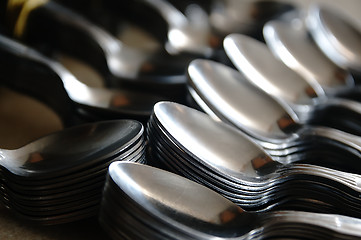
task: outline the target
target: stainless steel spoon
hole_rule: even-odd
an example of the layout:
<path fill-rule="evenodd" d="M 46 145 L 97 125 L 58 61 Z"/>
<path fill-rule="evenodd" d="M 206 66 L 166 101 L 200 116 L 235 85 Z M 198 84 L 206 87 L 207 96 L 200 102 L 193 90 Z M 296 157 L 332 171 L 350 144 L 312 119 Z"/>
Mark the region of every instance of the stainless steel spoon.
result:
<path fill-rule="evenodd" d="M 339 67 L 330 60 L 324 54 L 310 38 L 303 19 L 302 16 L 292 18 L 290 22 L 281 21 L 274 20 L 267 23 L 264 27 L 263 32 L 267 45 L 274 55 L 280 59 L 284 64 L 298 73 L 309 82 L 317 82 L 328 96 L 334 96 L 339 91 L 355 88 L 355 81 L 350 73 Z"/>
<path fill-rule="evenodd" d="M 316 200 L 320 202 L 315 205 L 320 205 L 317 211 L 324 210 L 328 212 L 358 216 L 361 208 L 358 195 L 361 189 L 357 182 L 360 177 L 359 175 L 342 172 L 313 165 L 297 164 L 281 164 L 275 161 L 252 140 L 243 133 L 222 122 L 213 121 L 210 117 L 203 113 L 179 104 L 167 102 L 160 102 L 155 105 L 154 112 L 148 125 L 148 134 L 151 160 L 150 165 L 154 162 L 170 170 L 202 183 L 215 190 L 245 208 L 259 211 L 276 207 L 283 209 L 289 209 L 283 201 L 301 200 L 305 202 L 298 207 L 309 210 L 309 205 Z M 340 203 L 343 207 L 336 209 L 328 206 L 336 207 Z M 325 210 L 323 205 L 327 206 Z"/>
<path fill-rule="evenodd" d="M 339 98 L 328 98 L 320 84 L 316 81 L 308 82 L 276 58 L 265 44 L 261 42 L 241 34 L 231 34 L 226 37 L 224 41 L 224 47 L 228 56 L 234 64 L 246 77 L 250 81 L 255 85 L 262 89 L 282 104 L 290 106 L 295 112 L 301 122 L 316 121 L 317 124 L 327 124 L 327 117 L 324 121 L 316 118 L 324 114 L 327 116 L 332 115 L 333 109 L 343 111 L 345 119 L 347 114 L 352 115 L 347 120 L 356 122 L 356 128 L 351 130 L 346 123 L 341 129 L 360 135 L 360 130 L 357 126 L 360 120 L 361 112 L 361 104 L 355 101 Z"/>
<path fill-rule="evenodd" d="M 166 93 L 172 89 L 173 95 L 184 88 L 185 83 L 184 70 L 188 60 L 183 61 L 173 57 L 166 57 L 164 53 L 157 49 L 148 50 L 135 48 L 128 46 L 104 29 L 98 26 L 84 17 L 54 1 L 45 1 L 33 8 L 30 2 L 24 2 L 20 14 L 15 10 L 10 7 L 7 10 L 10 20 L 14 20 L 14 28 L 9 27 L 10 31 L 14 31 L 14 36 L 29 45 L 33 47 L 48 53 L 55 50 L 65 52 L 71 55 L 82 59 L 100 72 L 105 77 L 107 87 L 130 87 L 150 91 L 157 93 L 161 92 Z M 180 66 L 182 62 L 184 67 Z"/>
<path fill-rule="evenodd" d="M 106 158 L 107 154 L 114 154 L 113 150 L 118 149 L 119 152 L 119 146 L 126 146 L 137 139 L 143 134 L 143 127 L 139 122 L 132 120 L 113 120 L 82 125 L 62 130 L 62 131 L 46 136 L 28 144 L 18 149 L 11 150 L 1 149 L 1 166 L 11 173 L 17 175 L 17 177 L 23 177 L 30 181 L 33 178 L 39 180 L 44 177 L 49 178 L 53 178 L 75 172 L 82 168 L 93 165 L 93 163 L 100 158 L 91 159 L 95 156 L 101 156 Z M 52 158 L 58 154 L 62 157 L 56 158 Z"/>
<path fill-rule="evenodd" d="M 17 215 L 24 219 L 39 224 L 58 224 L 77 220 L 95 215 L 98 208 L 107 168 L 112 161 L 121 160 L 144 162 L 144 150 L 143 125 L 135 120 L 114 120 L 76 126 L 41 138 L 15 150 L 0 149 L 0 178 L 1 194 L 0 201 Z"/>
<path fill-rule="evenodd" d="M 145 122 L 151 113 L 153 105 L 164 98 L 156 95 L 138 91 L 98 88 L 89 87 L 78 80 L 66 69 L 59 63 L 49 58 L 44 56 L 36 51 L 4 36 L 0 36 L 0 48 L 1 52 L 0 59 L 2 67 L 0 70 L 2 81 L 9 86 L 19 88 L 29 94 L 34 95 L 42 100 L 50 100 L 45 103 L 54 103 L 52 107 L 63 108 L 57 101 L 61 99 L 65 102 L 70 101 L 87 113 L 99 116 L 101 118 L 133 118 Z"/>
<path fill-rule="evenodd" d="M 361 31 L 353 23 L 351 19 L 334 9 L 331 9 L 323 5 L 314 4 L 310 6 L 306 20 L 307 27 L 316 43 L 323 53 L 336 64 L 341 67 L 359 73 L 361 72 Z"/>
<path fill-rule="evenodd" d="M 110 194 L 126 197 L 124 203 L 133 205 L 132 209 L 138 209 L 145 216 L 151 218 L 156 226 L 161 226 L 155 231 L 163 234 L 164 238 L 169 237 L 179 239 L 244 239 L 270 237 L 294 237 L 302 238 L 311 237 L 320 234 L 324 237 L 328 236 L 355 239 L 361 237 L 359 230 L 361 223 L 359 219 L 346 217 L 345 216 L 292 211 L 278 211 L 266 213 L 255 213 L 247 212 L 211 190 L 203 186 L 174 174 L 153 167 L 137 164 L 116 162 L 111 165 L 109 169 L 108 187 L 105 188 L 105 195 L 116 203 L 107 205 L 107 198 L 103 199 L 100 217 L 103 227 L 113 234 L 122 233 L 126 236 L 134 232 L 127 232 L 126 224 L 113 224 L 112 219 L 122 219 L 124 207 L 117 198 L 110 198 Z M 140 218 L 134 222 L 139 232 L 152 230 L 152 227 L 145 225 Z M 114 214 L 105 214 L 111 209 Z M 127 215 L 133 216 L 131 211 L 127 211 Z M 144 235 L 138 239 L 145 239 Z"/>
<path fill-rule="evenodd" d="M 241 73 L 231 68 L 219 63 L 208 60 L 197 60 L 192 61 L 188 69 L 190 91 L 196 101 L 199 102 L 201 107 L 206 106 L 205 111 L 211 115 L 236 127 L 256 139 L 265 149 L 272 150 L 272 155 L 284 155 L 283 161 L 292 161 L 292 154 L 298 155 L 301 149 L 307 150 L 309 144 L 316 143 L 311 149 L 321 147 L 321 142 L 326 142 L 325 152 L 331 152 L 335 151 L 348 152 L 355 156 L 347 169 L 352 172 L 358 164 L 360 156 L 361 144 L 361 139 L 357 136 L 331 128 L 305 125 L 299 125 L 297 116 L 290 107 L 281 105 L 269 95 L 249 82 Z M 339 159 L 339 166 L 343 166 L 342 159 L 347 159 L 345 155 Z M 316 158 L 314 163 L 317 164 Z M 335 144 L 339 146 L 332 146 Z"/>

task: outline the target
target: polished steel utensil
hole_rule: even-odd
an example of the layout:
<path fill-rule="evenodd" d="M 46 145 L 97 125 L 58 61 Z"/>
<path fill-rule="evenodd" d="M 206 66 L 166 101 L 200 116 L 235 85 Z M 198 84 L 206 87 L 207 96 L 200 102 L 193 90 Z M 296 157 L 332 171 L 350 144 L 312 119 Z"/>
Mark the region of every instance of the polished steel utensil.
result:
<path fill-rule="evenodd" d="M 96 215 L 98 210 L 107 169 L 110 163 L 117 160 L 124 161 L 145 162 L 145 145 L 143 135 L 144 128 L 141 123 L 133 120 L 114 120 L 81 125 L 66 129 L 49 135 L 32 142 L 18 149 L 11 150 L 1 149 L 0 168 L 1 201 L 5 206 L 13 211 L 15 215 L 37 224 L 51 225 L 74 221 Z"/>
<path fill-rule="evenodd" d="M 84 17 L 54 1 L 45 1 L 33 8 L 30 2 L 25 1 L 20 12 L 14 11 L 9 6 L 8 15 L 15 19 L 13 29 L 15 37 L 23 42 L 48 54 L 57 51 L 63 52 L 83 60 L 96 69 L 105 77 L 107 87 L 141 89 L 146 92 L 175 96 L 184 88 L 185 78 L 184 73 L 187 61 L 182 61 L 174 57 L 166 56 L 164 51 L 139 49 L 128 46 L 103 28 L 98 26 Z M 172 94 L 168 94 L 171 90 Z"/>
<path fill-rule="evenodd" d="M 307 27 L 317 45 L 327 57 L 340 67 L 359 73 L 361 72 L 361 30 L 355 26 L 351 19 L 337 11 L 323 5 L 312 4 L 309 9 L 306 20 Z"/>
<path fill-rule="evenodd" d="M 360 159 L 360 148 L 361 144 L 360 137 L 337 130 L 332 128 L 312 126 L 299 123 L 296 115 L 289 106 L 283 106 L 270 96 L 247 80 L 241 73 L 236 70 L 217 62 L 206 60 L 196 59 L 190 65 L 188 71 L 190 92 L 201 108 L 214 118 L 218 119 L 232 125 L 245 132 L 259 143 L 272 155 L 283 163 L 308 160 L 315 164 L 325 164 L 324 166 L 360 173 L 359 165 Z"/>
<path fill-rule="evenodd" d="M 267 45 L 274 55 L 286 65 L 301 75 L 309 82 L 316 81 L 322 87 L 326 94 L 334 95 L 334 92 L 343 88 L 352 88 L 356 86 L 353 78 L 350 73 L 339 67 L 330 60 L 324 54 L 310 38 L 304 23 L 304 19 L 300 16 L 299 17 L 295 17 L 289 22 L 278 20 L 274 20 L 265 24 L 263 31 Z"/>
<path fill-rule="evenodd" d="M 298 119 L 302 122 L 330 126 L 359 135 L 361 134 L 361 129 L 357 126 L 360 124 L 361 108 L 361 103 L 343 98 L 328 98 L 325 93 L 321 85 L 317 81 L 307 82 L 306 80 L 289 68 L 274 56 L 266 44 L 241 34 L 231 34 L 225 38 L 224 45 L 227 54 L 238 70 L 242 72 L 246 77 L 250 81 L 276 99 L 282 104 L 290 106 L 297 115 Z M 338 119 L 334 116 L 333 111 L 337 111 L 342 113 L 343 117 Z M 344 123 L 345 119 L 350 122 L 355 124 Z M 331 122 L 327 119 L 332 118 Z"/>
<path fill-rule="evenodd" d="M 58 62 L 51 59 L 30 48 L 4 36 L 0 36 L 0 56 L 1 66 L 0 70 L 2 82 L 10 87 L 17 88 L 42 100 L 47 104 L 59 111 L 63 111 L 63 105 L 58 101 L 63 101 L 69 105 L 69 100 L 72 104 L 67 107 L 72 108 L 75 103 L 77 111 L 82 115 L 92 115 L 99 119 L 129 118 L 141 121 L 146 122 L 152 112 L 152 108 L 155 102 L 166 99 L 157 95 L 141 91 L 100 88 L 91 87 L 84 84 L 77 79 L 66 69 Z"/>
<path fill-rule="evenodd" d="M 201 183 L 213 189 L 248 210 L 263 211 L 271 209 L 301 209 L 309 211 L 319 211 L 343 214 L 357 217 L 361 208 L 359 197 L 360 187 L 357 182 L 361 176 L 313 165 L 293 163 L 289 164 L 276 161 L 251 139 L 243 133 L 225 123 L 212 120 L 208 115 L 180 104 L 165 102 L 155 104 L 154 112 L 148 125 L 148 140 L 150 148 L 149 164 L 167 169 Z"/>
<path fill-rule="evenodd" d="M 337 215 L 292 211 L 278 211 L 266 213 L 257 213 L 247 212 L 208 188 L 166 171 L 140 164 L 115 162 L 110 166 L 99 218 L 101 224 L 110 236 L 115 239 L 123 238 L 128 239 L 237 239 L 288 238 L 333 238 L 356 239 L 360 237 L 359 229 L 361 224 L 360 219 Z"/>

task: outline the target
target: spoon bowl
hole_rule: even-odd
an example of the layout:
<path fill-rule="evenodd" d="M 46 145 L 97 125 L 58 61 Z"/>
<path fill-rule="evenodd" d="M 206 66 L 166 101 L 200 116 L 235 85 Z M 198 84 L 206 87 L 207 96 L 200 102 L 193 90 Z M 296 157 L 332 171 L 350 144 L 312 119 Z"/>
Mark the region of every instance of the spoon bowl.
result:
<path fill-rule="evenodd" d="M 305 78 L 309 82 L 316 81 L 323 89 L 326 95 L 335 95 L 335 92 L 343 89 L 344 88 L 352 88 L 356 86 L 353 78 L 350 73 L 342 69 L 329 60 L 310 38 L 304 23 L 302 17 L 294 17 L 292 21 L 296 21 L 300 24 L 293 24 L 278 20 L 271 21 L 266 24 L 263 31 L 267 45 L 275 56 L 282 60 L 282 62 Z"/>
<path fill-rule="evenodd" d="M 309 8 L 306 20 L 307 27 L 316 43 L 323 53 L 336 64 L 341 67 L 360 74 L 361 68 L 361 32 L 352 21 L 352 20 L 345 16 L 335 10 L 322 5 L 313 4 Z"/>
<path fill-rule="evenodd" d="M 337 123 L 338 118 L 334 116 L 331 124 L 328 120 L 333 109 L 344 112 L 345 116 L 353 116 L 346 119 L 351 122 L 355 121 L 354 127 L 359 124 L 361 111 L 361 103 L 347 99 L 335 98 L 328 98 L 323 88 L 318 82 L 314 81 L 307 82 L 307 81 L 276 58 L 266 44 L 241 34 L 232 34 L 227 36 L 224 42 L 225 49 L 228 55 L 239 71 L 243 73 L 247 79 L 274 98 L 283 105 L 289 105 L 297 115 L 300 122 L 329 126 L 358 135 L 360 134 L 360 129 L 356 127 L 353 129 L 350 124 L 344 124 L 342 120 Z M 321 118 L 325 115 L 328 117 Z"/>

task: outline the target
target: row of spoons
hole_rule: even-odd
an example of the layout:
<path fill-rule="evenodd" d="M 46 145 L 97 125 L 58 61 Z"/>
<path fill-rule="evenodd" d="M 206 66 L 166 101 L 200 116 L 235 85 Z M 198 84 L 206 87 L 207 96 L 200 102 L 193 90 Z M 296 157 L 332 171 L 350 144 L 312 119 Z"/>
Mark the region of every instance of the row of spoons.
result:
<path fill-rule="evenodd" d="M 178 75 L 171 70 L 171 75 L 160 76 L 156 72 L 170 66 L 180 68 L 189 62 L 189 58 L 170 58 L 159 52 L 142 52 L 127 47 L 103 29 L 98 27 L 83 17 L 51 0 L 32 9 L 30 0 L 23 2 L 22 11 L 18 11 L 19 4 L 8 0 L 7 15 L 12 16 L 12 6 L 19 16 L 14 16 L 14 34 L 24 42 L 46 52 L 52 47 L 58 50 L 71 52 L 84 59 L 102 72 L 102 62 L 106 62 L 111 77 L 106 79 L 108 85 L 121 86 L 135 85 L 136 89 L 121 90 L 91 87 L 81 82 L 59 62 L 5 35 L 0 36 L 1 62 L 0 76 L 2 84 L 34 96 L 54 108 L 62 118 L 66 126 L 74 125 L 74 111 L 83 119 L 92 120 L 115 118 L 132 118 L 145 122 L 149 116 L 154 103 L 165 98 L 154 94 L 136 90 L 140 88 L 165 88 L 168 92 L 172 86 L 179 90 L 178 86 L 184 84 L 185 74 Z M 3 197 L 4 204 L 25 219 L 44 224 L 57 224 L 76 220 L 94 215 L 99 201 L 103 175 L 107 165 L 116 159 L 142 161 L 143 141 L 139 139 L 135 145 L 121 153 L 113 152 L 113 156 L 99 156 L 92 167 L 83 166 L 82 156 L 71 158 L 73 165 L 63 164 L 62 166 L 69 171 L 58 177 L 54 177 L 53 172 L 60 160 L 46 160 L 41 158 L 41 163 L 47 163 L 43 173 L 48 175 L 41 182 L 36 181 L 32 184 L 23 186 L 24 181 L 31 183 L 30 177 L 18 177 L 24 172 L 16 170 L 23 168 L 21 160 L 10 157 L 21 153 L 25 156 L 38 147 L 46 149 L 54 148 L 57 140 L 46 146 L 37 143 L 47 143 L 47 140 L 40 140 L 15 150 L 1 150 L 4 154 L 2 179 Z M 42 164 L 30 165 L 34 178 L 39 178 L 42 173 L 37 167 Z M 72 129 L 68 129 L 58 135 L 65 135 L 72 139 Z M 86 161 L 90 161 L 95 150 L 88 149 Z M 149 69 L 155 69 L 154 72 L 146 72 L 144 77 L 142 71 L 144 65 Z M 97 146 L 102 149 L 108 144 L 102 140 Z M 22 16 L 27 8 L 32 10 L 27 16 Z M 60 154 L 54 150 L 51 156 L 56 158 Z M 90 137 L 85 143 L 94 146 Z M 71 36 L 71 45 L 64 36 Z M 74 144 L 76 152 L 82 146 Z M 154 59 L 154 56 L 163 56 L 164 59 Z M 25 18 L 26 22 L 23 29 L 21 23 Z M 90 126 L 95 127 L 101 123 L 96 123 Z M 153 61 L 149 68 L 148 60 Z M 73 174 L 72 169 L 80 171 Z M 14 165 L 12 161 L 20 163 Z M 9 172 L 10 168 L 16 172 Z M 154 66 L 159 62 L 160 66 Z M 122 142 L 126 136 L 122 136 Z"/>
<path fill-rule="evenodd" d="M 109 88 L 119 88 L 133 92 L 134 98 L 138 95 L 145 93 L 161 100 L 184 101 L 186 76 L 185 71 L 189 62 L 196 57 L 226 59 L 221 44 L 223 37 L 216 37 L 211 31 L 209 20 L 215 18 L 210 16 L 196 4 L 189 4 L 184 13 L 176 7 L 180 3 L 161 0 L 143 1 L 130 1 L 119 3 L 115 1 L 83 1 L 75 3 L 72 1 L 61 0 L 57 1 L 45 1 L 35 7 L 28 0 L 21 3 L 14 1 L 8 1 L 6 12 L 7 21 L 4 28 L 7 35 L 20 41 L 40 51 L 50 58 L 61 60 L 58 56 L 60 52 L 82 61 L 98 71 L 104 79 L 105 86 Z M 265 18 L 269 19 L 291 8 L 291 4 L 274 2 L 270 3 L 247 1 L 236 8 L 245 10 L 245 18 L 239 21 L 253 27 L 263 24 Z M 155 39 L 149 38 L 141 45 L 153 45 L 145 50 L 138 46 L 133 47 L 121 40 L 126 33 L 120 31 L 126 24 L 140 25 L 144 24 L 148 27 L 144 31 L 155 37 L 160 26 L 157 22 L 150 26 L 151 18 L 156 19 L 161 18 L 166 22 L 167 30 L 164 46 L 158 43 L 150 44 Z M 218 17 L 222 17 L 230 9 L 235 9 L 228 3 L 220 1 L 212 8 Z M 264 18 L 251 15 L 253 11 L 264 14 Z M 214 51 L 221 52 L 222 57 L 212 57 Z M 217 46 L 212 46 L 211 42 L 217 42 Z M 151 107 L 147 110 L 151 112 Z"/>
<path fill-rule="evenodd" d="M 259 211 L 268 211 L 272 209 L 300 209 L 308 211 L 318 211 L 341 214 L 356 217 L 360 217 L 361 203 L 359 197 L 361 189 L 359 185 L 360 175 L 335 170 L 319 166 L 318 161 L 313 161 L 311 165 L 297 162 L 288 164 L 276 160 L 259 146 L 256 142 L 243 133 L 225 123 L 215 121 L 204 113 L 177 103 L 167 102 L 160 102 L 155 105 L 153 114 L 148 124 L 148 139 L 150 150 L 149 164 L 172 171 L 202 184 L 220 193 L 246 210 Z"/>

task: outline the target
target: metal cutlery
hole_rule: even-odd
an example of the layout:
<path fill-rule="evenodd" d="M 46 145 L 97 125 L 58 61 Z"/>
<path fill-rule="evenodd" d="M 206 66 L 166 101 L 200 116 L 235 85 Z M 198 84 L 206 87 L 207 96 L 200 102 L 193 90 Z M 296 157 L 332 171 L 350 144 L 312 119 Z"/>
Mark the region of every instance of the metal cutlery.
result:
<path fill-rule="evenodd" d="M 294 238 L 300 239 L 307 238 L 314 239 L 331 238 L 354 239 L 360 238 L 359 229 L 361 223 L 359 219 L 344 216 L 294 211 L 279 211 L 264 213 L 247 212 L 208 188 L 166 171 L 140 164 L 116 162 L 110 166 L 99 218 L 100 222 L 104 228 L 113 239 L 147 239 L 151 238 L 162 239 L 241 239 Z"/>

